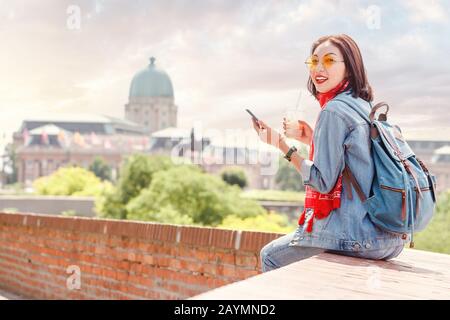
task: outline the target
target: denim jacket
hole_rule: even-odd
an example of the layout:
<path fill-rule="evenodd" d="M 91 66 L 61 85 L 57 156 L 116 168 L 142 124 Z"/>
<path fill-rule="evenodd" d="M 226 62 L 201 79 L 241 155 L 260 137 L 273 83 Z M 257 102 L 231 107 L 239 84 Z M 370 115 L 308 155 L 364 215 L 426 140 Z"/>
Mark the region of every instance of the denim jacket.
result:
<path fill-rule="evenodd" d="M 346 162 L 350 168 L 366 196 L 368 197 L 374 175 L 374 166 L 371 154 L 370 128 L 368 123 L 345 103 L 331 99 L 320 113 L 313 135 L 315 147 L 313 161 L 306 159 L 302 161 L 300 169 L 304 184 L 310 186 L 321 193 L 327 193 L 331 191 L 343 170 Z M 290 245 L 315 247 L 333 250 L 362 252 L 366 250 L 378 250 L 403 245 L 406 241 L 396 234 L 389 233 L 375 226 L 370 219 L 359 198 L 354 195 L 352 201 L 347 198 L 348 191 L 343 183 L 340 208 L 331 211 L 328 217 L 321 219 L 315 219 L 312 233 L 306 232 L 303 225 L 298 227 Z M 371 108 L 368 102 L 360 98 L 353 98 L 368 115 Z M 336 97 L 351 93 L 347 90 Z"/>

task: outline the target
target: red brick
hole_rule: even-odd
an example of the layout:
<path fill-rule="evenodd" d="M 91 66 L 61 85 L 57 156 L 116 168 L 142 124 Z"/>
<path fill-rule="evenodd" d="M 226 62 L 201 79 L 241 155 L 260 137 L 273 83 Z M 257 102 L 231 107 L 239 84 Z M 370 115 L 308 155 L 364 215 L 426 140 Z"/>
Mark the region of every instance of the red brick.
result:
<path fill-rule="evenodd" d="M 151 265 L 155 264 L 155 260 L 153 256 L 151 255 L 146 255 L 144 256 L 143 257 L 143 262 L 147 264 Z"/>
<path fill-rule="evenodd" d="M 257 265 L 257 260 L 256 255 L 247 255 L 237 254 L 236 257 L 236 265 L 239 266 L 243 266 L 256 267 Z"/>
<path fill-rule="evenodd" d="M 237 268 L 236 270 L 236 274 L 237 278 L 242 279 L 240 280 L 246 279 L 250 277 L 254 276 L 260 273 L 256 270 L 252 270 L 248 269 Z"/>
<path fill-rule="evenodd" d="M 219 264 L 224 264 L 222 263 L 229 264 L 235 264 L 235 261 L 236 257 L 234 253 L 226 252 L 211 252 L 209 257 L 209 261 Z"/>

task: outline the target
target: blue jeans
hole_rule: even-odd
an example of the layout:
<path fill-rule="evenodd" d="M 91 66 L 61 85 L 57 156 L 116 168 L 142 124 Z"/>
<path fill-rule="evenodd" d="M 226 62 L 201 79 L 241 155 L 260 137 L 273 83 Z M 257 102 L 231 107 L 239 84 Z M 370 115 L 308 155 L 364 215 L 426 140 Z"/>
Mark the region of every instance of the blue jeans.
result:
<path fill-rule="evenodd" d="M 294 262 L 299 261 L 324 252 L 337 254 L 361 258 L 377 260 L 388 260 L 397 257 L 402 251 L 404 247 L 403 245 L 375 250 L 353 251 L 345 251 L 327 250 L 319 248 L 310 247 L 294 246 L 289 245 L 294 235 L 295 231 L 272 241 L 262 248 L 260 254 L 262 272 L 266 272 L 278 268 L 285 266 Z"/>

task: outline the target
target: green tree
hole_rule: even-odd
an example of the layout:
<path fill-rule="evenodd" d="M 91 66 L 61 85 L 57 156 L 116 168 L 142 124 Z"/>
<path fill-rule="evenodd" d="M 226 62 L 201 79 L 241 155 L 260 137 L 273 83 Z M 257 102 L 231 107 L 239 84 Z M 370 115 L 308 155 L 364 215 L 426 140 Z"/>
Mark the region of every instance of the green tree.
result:
<path fill-rule="evenodd" d="M 178 219 L 200 225 L 216 226 L 220 224 L 226 216 L 233 215 L 243 218 L 264 214 L 265 209 L 253 200 L 240 198 L 241 189 L 237 186 L 230 186 L 218 177 L 202 172 L 198 167 L 190 166 L 180 166 L 156 173 L 149 187 L 144 190 L 126 206 L 128 219 L 149 220 L 163 222 L 178 223 Z M 161 211 L 168 211 L 172 213 L 171 217 L 164 215 Z"/>
<path fill-rule="evenodd" d="M 5 152 L 6 156 L 3 165 L 2 171 L 4 172 L 5 176 L 5 183 L 8 184 L 13 184 L 17 182 L 18 178 L 17 160 L 17 156 L 15 148 L 13 144 L 9 143 L 5 148 Z"/>
<path fill-rule="evenodd" d="M 102 217 L 120 219 L 126 219 L 126 214 L 125 205 L 122 200 L 120 193 L 117 187 L 112 187 L 114 188 L 104 190 L 100 196 L 96 198 L 95 203 L 95 210 L 97 214 Z"/>
<path fill-rule="evenodd" d="M 127 219 L 127 213 L 126 206 L 130 200 L 138 196 L 142 189 L 146 188 L 150 185 L 153 176 L 156 172 L 169 169 L 175 165 L 169 157 L 163 156 L 149 156 L 137 153 L 126 158 L 120 170 L 120 175 L 115 188 L 108 189 L 103 192 L 101 196 L 96 199 L 95 207 L 98 215 L 105 217 L 120 219 Z"/>
<path fill-rule="evenodd" d="M 450 254 L 450 189 L 445 192 L 442 192 L 438 197 L 435 215 L 430 223 L 425 230 L 414 235 L 415 248 L 424 250 Z"/>
<path fill-rule="evenodd" d="M 254 189 L 250 190 L 247 190 L 242 193 L 241 196 L 247 198 L 256 200 L 271 201 L 276 201 L 297 202 L 304 202 L 304 198 L 305 196 L 304 192 L 290 191 L 279 190 L 267 189 Z"/>
<path fill-rule="evenodd" d="M 45 195 L 90 196 L 95 196 L 100 195 L 104 189 L 112 188 L 110 182 L 103 182 L 90 171 L 79 167 L 62 167 L 50 175 L 36 179 L 33 183 L 33 187 L 37 194 Z"/>
<path fill-rule="evenodd" d="M 283 158 L 280 158 L 280 165 L 278 170 L 276 174 L 275 181 L 280 189 L 282 190 L 301 191 L 305 191 L 302 178 L 298 171 L 294 167 L 294 166 Z"/>
<path fill-rule="evenodd" d="M 150 211 L 143 213 L 141 212 L 140 214 L 133 211 L 131 211 L 128 217 L 129 219 L 142 220 L 147 220 L 155 222 L 174 224 L 185 225 L 193 225 L 195 224 L 193 220 L 190 216 L 181 213 L 177 210 L 170 204 L 167 204 L 157 210 Z"/>
<path fill-rule="evenodd" d="M 163 156 L 154 156 L 150 157 L 143 154 L 134 154 L 127 159 L 123 169 L 121 169 L 121 174 L 118 185 L 124 203 L 128 203 L 129 200 L 137 196 L 141 190 L 149 186 L 152 180 L 153 175 L 157 172 L 169 169 L 175 165 L 169 157 Z"/>
<path fill-rule="evenodd" d="M 242 189 L 246 187 L 248 183 L 247 178 L 245 172 L 242 168 L 236 167 L 229 167 L 231 168 L 226 168 L 222 170 L 221 174 L 221 178 L 227 183 L 230 185 L 237 185 Z"/>
<path fill-rule="evenodd" d="M 282 157 L 280 157 L 280 166 L 275 177 L 275 181 L 281 190 L 304 191 L 305 189 L 303 184 L 303 180 L 299 173 L 292 164 L 287 161 Z M 298 148 L 298 153 L 304 158 L 308 159 L 308 151 L 307 147 L 302 143 Z"/>
<path fill-rule="evenodd" d="M 98 177 L 102 180 L 106 180 L 111 181 L 111 175 L 112 171 L 111 166 L 108 165 L 103 158 L 97 156 L 94 160 L 89 167 L 90 172 L 91 171 Z"/>

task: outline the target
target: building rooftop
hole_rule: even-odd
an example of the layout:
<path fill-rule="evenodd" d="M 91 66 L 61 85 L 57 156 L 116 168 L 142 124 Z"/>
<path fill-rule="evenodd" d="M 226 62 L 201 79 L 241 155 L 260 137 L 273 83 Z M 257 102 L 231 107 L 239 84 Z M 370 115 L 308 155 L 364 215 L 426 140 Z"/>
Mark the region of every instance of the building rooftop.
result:
<path fill-rule="evenodd" d="M 40 135 L 45 132 L 46 134 L 51 135 L 58 135 L 61 131 L 65 131 L 65 130 L 59 127 L 52 124 L 48 124 L 50 125 L 45 125 L 34 129 L 29 132 L 30 135 Z"/>
<path fill-rule="evenodd" d="M 186 138 L 190 137 L 191 129 L 174 127 L 168 127 L 152 133 L 151 136 L 155 138 Z"/>
<path fill-rule="evenodd" d="M 93 132 L 97 134 L 112 134 L 116 133 L 135 134 L 142 135 L 146 134 L 146 128 L 138 124 L 131 121 L 110 116 L 85 113 L 66 113 L 62 114 L 48 114 L 35 116 L 24 120 L 18 132 L 23 132 L 26 128 L 29 132 L 35 129 L 49 125 L 52 125 L 73 133 L 78 132 L 81 134 Z M 48 127 L 47 129 L 55 130 L 55 127 Z"/>
<path fill-rule="evenodd" d="M 52 122 L 73 122 L 94 123 L 109 123 L 111 120 L 107 117 L 103 115 L 94 114 L 88 113 L 63 113 L 59 114 L 55 113 L 49 113 L 47 114 L 43 114 L 34 116 L 31 118 L 23 120 L 25 121 L 29 121 Z"/>

